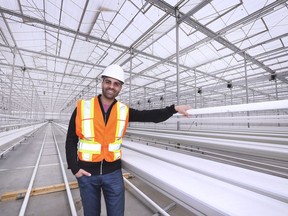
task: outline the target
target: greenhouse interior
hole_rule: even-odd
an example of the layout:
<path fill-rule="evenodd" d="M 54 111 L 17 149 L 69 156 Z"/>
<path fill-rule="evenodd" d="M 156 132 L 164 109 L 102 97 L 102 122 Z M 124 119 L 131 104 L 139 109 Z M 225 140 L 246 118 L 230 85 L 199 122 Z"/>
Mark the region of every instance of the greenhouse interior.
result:
<path fill-rule="evenodd" d="M 285 216 L 288 211 L 288 2 L 284 0 L 114 0 L 58 0 L 0 0 L 0 138 L 0 182 L 0 207 L 5 215 L 85 215 L 77 181 L 66 160 L 69 132 L 74 119 L 77 106 L 77 119 L 81 114 L 78 103 L 104 97 L 105 77 L 102 72 L 110 65 L 120 66 L 124 73 L 124 82 L 116 99 L 128 108 L 123 140 L 120 146 L 123 177 L 125 186 L 125 216 L 169 215 L 173 216 L 216 215 L 238 215 Z M 170 110 L 167 118 L 159 120 L 134 121 L 130 110 L 153 112 L 160 116 L 162 110 Z M 109 208 L 103 195 L 101 199 L 102 207 L 101 216 L 108 215 Z M 187 105 L 185 114 L 176 108 Z M 59 183 L 65 185 L 61 188 L 55 189 Z M 46 192 L 37 193 L 42 186 Z M 81 140 L 79 135 L 78 156 Z M 55 168 L 58 172 L 52 177 Z"/>

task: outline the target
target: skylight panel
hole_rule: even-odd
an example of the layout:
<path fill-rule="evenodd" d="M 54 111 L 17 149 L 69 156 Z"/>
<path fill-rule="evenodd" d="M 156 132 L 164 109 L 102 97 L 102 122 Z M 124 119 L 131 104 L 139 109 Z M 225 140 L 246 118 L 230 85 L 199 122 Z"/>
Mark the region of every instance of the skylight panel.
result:
<path fill-rule="evenodd" d="M 48 70 L 53 71 L 57 68 L 58 73 L 59 72 L 62 72 L 64 74 L 65 69 L 67 64 L 67 61 L 59 60 L 53 61 L 55 60 L 51 59 L 48 61 L 47 68 Z"/>
<path fill-rule="evenodd" d="M 65 57 L 69 57 L 71 49 L 73 42 L 72 34 L 71 37 L 63 34 L 61 34 L 61 31 L 59 35 L 58 39 L 59 37 L 58 44 L 59 44 L 58 47 L 58 53 L 56 53 L 61 55 L 59 56 Z"/>
<path fill-rule="evenodd" d="M 83 9 L 84 5 L 77 5 L 72 1 L 64 1 L 63 5 L 63 9 L 61 15 L 61 25 L 73 29 L 77 29 L 78 26 L 81 19 L 81 16 L 83 12 Z M 81 3 L 84 4 L 84 2 Z M 80 3 L 79 1 L 78 3 Z"/>
<path fill-rule="evenodd" d="M 115 59 L 123 53 L 123 50 L 119 49 L 114 49 L 112 48 L 107 50 L 107 54 L 103 60 L 101 61 L 101 65 L 109 66 L 107 65 L 109 65 L 113 62 L 114 62 Z"/>
<path fill-rule="evenodd" d="M 54 1 L 48 0 L 50 1 L 44 1 L 45 5 L 45 18 L 47 22 L 49 22 L 57 24 L 59 23 L 60 15 L 61 1 Z"/>
<path fill-rule="evenodd" d="M 277 13 L 272 13 L 264 17 L 265 22 L 268 27 L 269 31 L 269 34 L 273 37 L 275 37 L 283 34 L 287 32 L 288 26 L 288 11 L 287 7 L 285 7 L 277 11 Z"/>
<path fill-rule="evenodd" d="M 44 12 L 43 1 L 22 1 L 21 8 L 24 14 L 26 15 L 40 19 L 42 19 L 44 16 Z"/>
<path fill-rule="evenodd" d="M 211 4 L 206 5 L 204 8 L 203 8 L 195 13 L 193 16 L 195 19 L 204 25 L 213 20 L 217 16 L 214 9 Z"/>
<path fill-rule="evenodd" d="M 131 44 L 135 42 L 135 40 L 141 36 L 143 34 L 138 30 L 140 29 L 136 28 L 132 25 L 131 25 L 122 33 L 121 33 L 117 39 L 117 42 L 122 45 L 127 46 L 131 46 Z"/>
<path fill-rule="evenodd" d="M 283 45 L 280 40 L 274 40 L 276 41 L 272 41 L 268 43 L 266 43 L 262 45 L 266 52 L 279 48 L 283 47 Z"/>
<path fill-rule="evenodd" d="M 252 49 L 247 50 L 247 53 L 252 56 L 256 56 L 260 54 L 265 52 L 265 50 L 263 46 L 255 46 L 257 47 L 253 47 Z"/>
<path fill-rule="evenodd" d="M 87 60 L 93 51 L 95 47 L 90 44 L 92 43 L 88 43 L 90 42 L 80 40 L 76 40 L 74 46 L 73 51 L 71 57 L 73 59 L 75 59 L 85 61 Z"/>
<path fill-rule="evenodd" d="M 186 13 L 193 9 L 193 8 L 203 2 L 202 0 L 192 0 L 194 1 L 187 0 L 189 1 L 185 1 L 181 2 L 181 4 L 177 7 L 179 8 L 181 12 Z"/>

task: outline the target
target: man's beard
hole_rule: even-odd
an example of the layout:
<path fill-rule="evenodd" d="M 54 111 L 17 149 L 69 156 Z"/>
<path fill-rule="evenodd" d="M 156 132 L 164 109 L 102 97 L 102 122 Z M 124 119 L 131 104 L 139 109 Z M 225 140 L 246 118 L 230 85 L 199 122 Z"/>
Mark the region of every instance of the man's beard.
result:
<path fill-rule="evenodd" d="M 105 98 L 110 99 L 114 99 L 118 96 L 119 92 L 118 93 L 115 89 L 105 88 L 107 89 L 102 88 L 102 93 Z"/>

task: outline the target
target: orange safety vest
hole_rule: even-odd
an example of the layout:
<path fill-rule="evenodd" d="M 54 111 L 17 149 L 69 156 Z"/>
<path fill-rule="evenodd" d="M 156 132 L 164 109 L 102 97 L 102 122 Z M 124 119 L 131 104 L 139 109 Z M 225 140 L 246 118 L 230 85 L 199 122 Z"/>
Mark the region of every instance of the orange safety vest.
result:
<path fill-rule="evenodd" d="M 79 100 L 77 104 L 76 127 L 76 133 L 79 138 L 78 147 L 78 156 L 79 160 L 91 162 L 99 162 L 104 159 L 109 162 L 115 161 L 121 158 L 122 154 L 121 146 L 122 144 L 122 139 L 125 135 L 128 124 L 129 112 L 129 108 L 124 104 L 117 101 L 112 108 L 108 121 L 106 125 L 105 124 L 99 102 L 97 96 L 89 100 Z"/>

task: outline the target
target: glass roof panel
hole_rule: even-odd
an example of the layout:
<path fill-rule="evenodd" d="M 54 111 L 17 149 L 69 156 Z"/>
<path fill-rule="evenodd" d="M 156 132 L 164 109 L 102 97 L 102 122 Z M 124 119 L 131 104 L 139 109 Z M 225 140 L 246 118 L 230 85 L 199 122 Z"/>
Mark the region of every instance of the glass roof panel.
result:
<path fill-rule="evenodd" d="M 19 98 L 31 98 L 32 92 L 36 95 L 33 100 L 38 102 L 39 108 L 45 112 L 70 112 L 74 109 L 76 100 L 82 97 L 90 97 L 101 92 L 101 82 L 95 83 L 105 67 L 112 63 L 121 64 L 125 71 L 126 83 L 119 97 L 125 102 L 143 100 L 149 96 L 153 102 L 153 106 L 162 105 L 158 97 L 166 92 L 165 102 L 177 103 L 176 93 L 178 88 L 181 99 L 186 97 L 187 87 L 191 94 L 191 98 L 195 98 L 195 89 L 202 87 L 204 100 L 222 103 L 221 91 L 227 92 L 226 83 L 231 80 L 238 83 L 233 89 L 239 98 L 245 98 L 245 59 L 249 92 L 257 92 L 259 100 L 267 100 L 267 95 L 275 94 L 275 86 L 269 82 L 270 73 L 276 73 L 280 100 L 287 97 L 287 76 L 288 36 L 287 1 L 283 0 L 276 1 L 272 0 L 246 1 L 237 0 L 225 1 L 220 0 L 208 1 L 178 1 L 174 0 L 168 1 L 153 0 L 153 4 L 148 1 L 137 0 L 133 1 L 117 0 L 102 1 L 70 0 L 55 1 L 29 0 L 2 0 L 0 8 L 0 63 L 1 95 L 9 95 L 11 75 L 13 71 L 16 89 L 12 89 L 12 100 L 20 106 Z M 176 23 L 175 12 L 179 8 L 179 38 L 176 37 Z M 179 46 L 179 68 L 177 69 L 177 42 Z M 130 74 L 131 76 L 131 98 L 129 98 Z M 177 84 L 177 71 L 180 79 Z M 22 78 L 24 85 L 21 92 Z M 139 107 L 144 108 L 142 103 Z"/>

